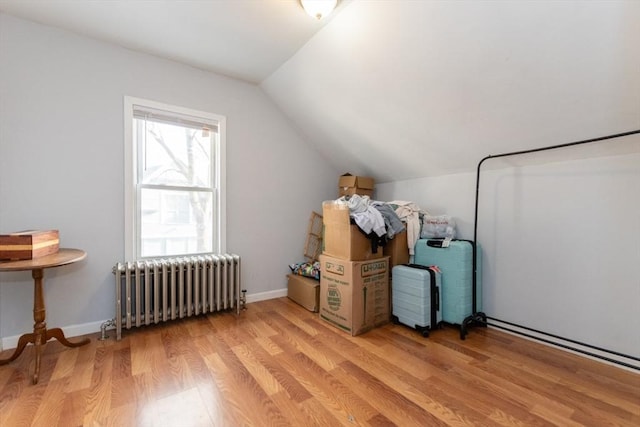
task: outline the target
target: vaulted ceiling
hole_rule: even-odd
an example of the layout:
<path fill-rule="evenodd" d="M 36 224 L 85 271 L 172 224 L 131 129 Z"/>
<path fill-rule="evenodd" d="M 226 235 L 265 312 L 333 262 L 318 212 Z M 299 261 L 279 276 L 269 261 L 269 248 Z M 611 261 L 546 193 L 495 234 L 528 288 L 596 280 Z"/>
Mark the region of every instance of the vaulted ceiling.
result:
<path fill-rule="evenodd" d="M 306 139 L 339 170 L 371 175 L 384 182 L 473 170 L 480 159 L 489 154 L 562 143 L 640 128 L 640 1 L 487 1 L 343 0 L 328 19 L 317 22 L 303 12 L 297 0 L 137 1 L 133 0 L 49 1 L 0 0 L 0 12 L 39 22 L 260 85 Z"/>

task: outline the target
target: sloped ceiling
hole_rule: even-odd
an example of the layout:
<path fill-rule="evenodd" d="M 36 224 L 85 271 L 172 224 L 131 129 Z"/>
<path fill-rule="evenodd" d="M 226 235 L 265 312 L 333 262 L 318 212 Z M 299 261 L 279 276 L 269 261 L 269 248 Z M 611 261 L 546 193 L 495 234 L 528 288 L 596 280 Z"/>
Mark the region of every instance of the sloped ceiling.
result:
<path fill-rule="evenodd" d="M 338 170 L 373 175 L 380 183 L 473 170 L 485 155 L 570 142 L 640 128 L 640 2 L 558 1 L 530 2 L 508 1 L 355 1 L 350 4 L 288 61 L 262 83 L 262 87 L 321 152 L 335 163 Z"/>
<path fill-rule="evenodd" d="M 45 0 L 0 0 L 0 11 L 12 15 L 47 25 L 58 27 L 86 36 L 187 64 L 199 68 L 258 84 L 289 58 L 332 17 L 318 21 L 306 15 L 298 0 Z M 349 2 L 343 0 L 341 6 Z"/>
<path fill-rule="evenodd" d="M 342 0 L 330 19 L 317 22 L 303 13 L 297 0 L 139 1 L 126 0 L 48 1 L 0 0 L 0 12 L 43 23 L 260 85 L 297 128 L 337 170 L 374 176 L 378 183 L 474 170 L 479 160 L 489 154 L 557 144 L 640 128 L 640 1 L 502 1 Z"/>

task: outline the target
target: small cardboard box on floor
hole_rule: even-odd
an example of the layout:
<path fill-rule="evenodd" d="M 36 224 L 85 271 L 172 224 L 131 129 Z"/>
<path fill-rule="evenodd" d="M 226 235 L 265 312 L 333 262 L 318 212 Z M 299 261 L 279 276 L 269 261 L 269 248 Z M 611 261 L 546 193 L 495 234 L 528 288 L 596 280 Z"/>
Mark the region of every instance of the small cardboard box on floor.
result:
<path fill-rule="evenodd" d="M 319 306 L 319 281 L 314 279 L 294 274 L 289 274 L 287 277 L 288 290 L 287 297 L 312 312 L 318 312 Z"/>
<path fill-rule="evenodd" d="M 387 323 L 390 319 L 389 300 L 389 257 L 363 261 L 352 261 L 331 257 L 323 254 L 319 258 L 321 265 L 320 296 L 320 317 L 334 326 L 355 336 Z"/>

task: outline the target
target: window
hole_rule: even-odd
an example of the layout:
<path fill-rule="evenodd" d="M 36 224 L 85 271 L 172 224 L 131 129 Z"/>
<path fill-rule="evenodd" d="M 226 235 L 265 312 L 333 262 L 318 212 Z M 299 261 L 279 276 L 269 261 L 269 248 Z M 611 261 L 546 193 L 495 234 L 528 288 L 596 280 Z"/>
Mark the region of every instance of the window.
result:
<path fill-rule="evenodd" d="M 175 256 L 204 253 L 221 253 L 225 251 L 224 219 L 224 134 L 225 118 L 217 115 L 125 96 L 125 227 L 126 241 L 125 256 L 129 259 Z"/>

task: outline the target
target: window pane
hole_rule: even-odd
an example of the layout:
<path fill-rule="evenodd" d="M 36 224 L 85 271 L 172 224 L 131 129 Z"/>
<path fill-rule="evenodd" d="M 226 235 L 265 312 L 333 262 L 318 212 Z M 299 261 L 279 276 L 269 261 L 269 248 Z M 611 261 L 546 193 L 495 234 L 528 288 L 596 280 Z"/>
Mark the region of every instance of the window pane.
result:
<path fill-rule="evenodd" d="M 211 166 L 212 144 L 216 134 L 204 127 L 200 129 L 142 119 L 133 119 L 143 144 L 141 164 L 141 182 L 145 184 L 153 184 L 177 186 L 212 187 Z"/>
<path fill-rule="evenodd" d="M 203 191 L 182 191 L 141 188 L 141 253 L 142 257 L 163 256 L 172 256 L 188 254 L 211 252 L 213 247 L 213 193 Z"/>

